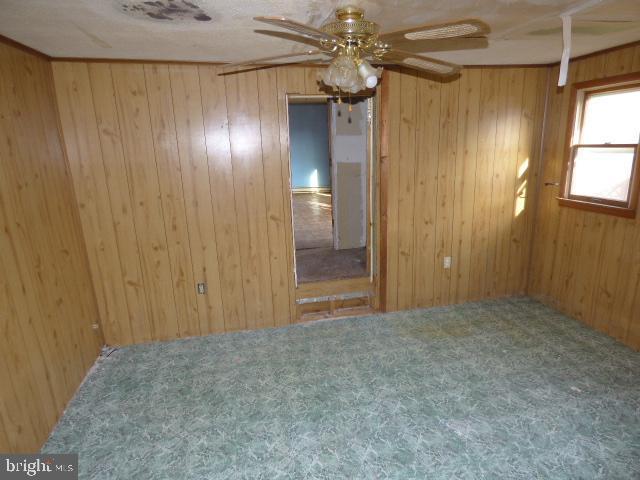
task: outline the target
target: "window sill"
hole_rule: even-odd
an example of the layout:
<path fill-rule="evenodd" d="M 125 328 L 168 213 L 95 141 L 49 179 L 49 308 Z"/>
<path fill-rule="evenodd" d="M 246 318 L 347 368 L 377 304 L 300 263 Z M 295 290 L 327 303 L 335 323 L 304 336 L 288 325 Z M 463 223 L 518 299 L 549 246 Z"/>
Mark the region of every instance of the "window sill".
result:
<path fill-rule="evenodd" d="M 607 214 L 620 217 L 629 218 L 635 218 L 636 214 L 636 208 L 628 208 L 596 203 L 558 197 L 559 204 L 560 206 L 569 207 L 592 212 L 597 213 Z"/>

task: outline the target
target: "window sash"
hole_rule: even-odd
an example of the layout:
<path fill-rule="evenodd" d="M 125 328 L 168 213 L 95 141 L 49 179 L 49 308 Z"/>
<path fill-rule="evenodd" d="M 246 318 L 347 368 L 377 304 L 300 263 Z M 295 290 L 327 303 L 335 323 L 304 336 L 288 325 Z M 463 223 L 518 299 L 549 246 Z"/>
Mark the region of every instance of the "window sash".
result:
<path fill-rule="evenodd" d="M 575 113 L 577 121 L 576 122 L 577 128 L 573 133 L 572 139 L 576 141 L 582 140 L 586 109 L 589 98 L 595 95 L 600 95 L 610 93 L 620 93 L 626 91 L 640 91 L 640 83 L 636 83 L 638 84 L 610 86 L 602 88 L 583 91 L 582 90 L 579 107 Z M 640 135 L 636 142 L 640 145 Z"/>
<path fill-rule="evenodd" d="M 567 173 L 565 198 L 586 202 L 615 206 L 615 207 L 628 208 L 634 192 L 633 191 L 634 179 L 638 169 L 637 167 L 640 148 L 640 144 L 576 144 L 571 146 L 570 159 L 569 167 Z M 592 196 L 575 195 L 571 193 L 573 177 L 573 171 L 575 164 L 575 157 L 580 147 L 585 148 L 618 149 L 627 149 L 634 148 L 634 153 L 629 180 L 629 186 L 626 200 L 622 201 Z"/>

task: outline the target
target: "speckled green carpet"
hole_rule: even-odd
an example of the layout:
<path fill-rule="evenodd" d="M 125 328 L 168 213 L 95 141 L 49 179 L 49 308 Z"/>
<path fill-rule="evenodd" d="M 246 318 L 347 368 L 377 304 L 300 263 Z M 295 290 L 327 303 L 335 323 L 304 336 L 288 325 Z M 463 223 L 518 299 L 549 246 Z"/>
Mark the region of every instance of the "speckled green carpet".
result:
<path fill-rule="evenodd" d="M 532 300 L 518 298 L 256 331 L 122 348 L 100 361 L 72 402 L 42 451 L 80 453 L 80 479 L 324 479 L 343 478 L 450 479 L 454 478 L 519 479 L 636 479 L 640 478 L 640 354 Z"/>

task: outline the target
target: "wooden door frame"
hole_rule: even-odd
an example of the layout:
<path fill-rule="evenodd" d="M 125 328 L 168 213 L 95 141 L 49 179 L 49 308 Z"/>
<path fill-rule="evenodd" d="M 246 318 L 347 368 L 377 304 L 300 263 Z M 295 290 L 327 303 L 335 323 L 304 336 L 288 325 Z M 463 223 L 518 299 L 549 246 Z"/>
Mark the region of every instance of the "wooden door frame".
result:
<path fill-rule="evenodd" d="M 377 292 L 377 310 L 387 312 L 387 282 L 388 260 L 387 256 L 388 248 L 388 203 L 389 187 L 388 183 L 389 173 L 389 135 L 390 123 L 389 114 L 390 80 L 388 71 L 384 69 L 380 89 L 380 94 L 375 96 L 378 103 L 378 114 L 377 123 L 378 127 L 377 158 L 378 168 L 377 185 L 378 207 L 376 212 L 377 216 L 377 229 L 378 247 L 376 252 L 378 261 Z"/>
<path fill-rule="evenodd" d="M 380 181 L 383 174 L 380 169 L 380 150 L 382 142 L 380 123 L 380 96 L 377 91 L 372 98 L 372 111 L 377 112 L 371 120 L 367 120 L 370 126 L 367 142 L 367 159 L 368 165 L 366 194 L 367 198 L 367 253 L 368 276 L 345 280 L 334 280 L 298 284 L 296 272 L 294 222 L 292 188 L 291 178 L 288 187 L 289 205 L 291 212 L 291 224 L 286 228 L 291 228 L 291 236 L 292 242 L 291 249 L 293 253 L 292 274 L 294 278 L 295 292 L 294 301 L 297 307 L 300 300 L 316 297 L 325 299 L 327 290 L 331 292 L 331 297 L 338 297 L 343 294 L 351 294 L 356 286 L 360 289 L 363 285 L 363 279 L 368 279 L 366 292 L 370 300 L 371 307 L 376 311 L 380 309 L 380 299 L 381 249 L 387 243 L 383 237 L 387 230 L 381 228 L 382 208 L 380 192 L 380 187 L 385 183 Z M 291 93 L 285 93 L 285 110 L 287 115 L 289 170 L 291 176 L 291 144 L 289 122 L 289 104 L 294 103 L 315 103 L 319 100 L 336 98 L 335 96 L 323 94 L 310 95 Z M 378 140 L 374 141 L 376 133 Z M 372 148 L 375 143 L 375 153 Z M 373 248 L 373 254 L 369 251 Z"/>

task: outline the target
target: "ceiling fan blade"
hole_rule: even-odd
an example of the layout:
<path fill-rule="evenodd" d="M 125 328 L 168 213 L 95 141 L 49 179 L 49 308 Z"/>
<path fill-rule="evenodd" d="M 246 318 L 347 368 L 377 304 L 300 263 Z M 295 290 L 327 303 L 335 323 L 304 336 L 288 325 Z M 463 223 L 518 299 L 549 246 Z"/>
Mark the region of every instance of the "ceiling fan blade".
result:
<path fill-rule="evenodd" d="M 258 16 L 260 17 L 254 17 L 254 20 L 273 25 L 293 31 L 297 33 L 319 41 L 322 40 L 335 43 L 342 41 L 339 37 L 324 32 L 312 26 L 282 17 Z"/>
<path fill-rule="evenodd" d="M 481 37 L 490 32 L 489 26 L 478 20 L 469 19 L 460 21 L 434 25 L 424 25 L 403 30 L 385 33 L 379 35 L 378 40 L 387 43 L 391 43 L 403 41 L 432 40 L 445 39 L 457 37 Z"/>
<path fill-rule="evenodd" d="M 458 65 L 428 57 L 399 50 L 392 50 L 384 54 L 383 61 L 387 60 L 393 63 L 415 69 L 444 76 L 453 75 L 459 72 L 461 67 Z"/>
<path fill-rule="evenodd" d="M 260 58 L 243 61 L 224 65 L 226 67 L 236 67 L 250 65 L 262 64 L 271 61 L 304 56 L 321 55 L 326 53 L 320 50 L 307 50 L 307 51 L 291 53 Z"/>
<path fill-rule="evenodd" d="M 413 41 L 405 39 L 392 42 L 392 47 L 408 52 L 419 54 L 429 52 L 464 50 L 484 49 L 488 47 L 488 39 L 485 37 L 459 37 L 433 40 L 417 40 Z"/>
<path fill-rule="evenodd" d="M 317 40 L 301 35 L 286 31 L 272 30 L 261 29 L 257 29 L 253 32 L 271 37 L 295 42 L 304 44 L 310 47 L 318 49 L 322 48 L 321 43 Z"/>

